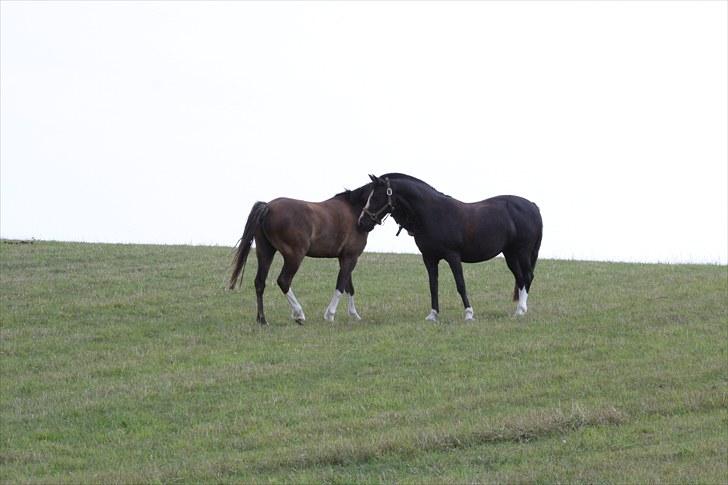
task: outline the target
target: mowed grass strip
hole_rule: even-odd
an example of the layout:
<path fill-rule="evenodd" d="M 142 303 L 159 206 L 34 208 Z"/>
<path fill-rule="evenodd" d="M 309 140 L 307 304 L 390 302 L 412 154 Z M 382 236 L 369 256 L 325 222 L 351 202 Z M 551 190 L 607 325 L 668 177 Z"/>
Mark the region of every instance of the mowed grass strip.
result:
<path fill-rule="evenodd" d="M 426 271 L 418 255 L 364 254 L 353 275 L 362 322 L 349 321 L 343 300 L 334 324 L 322 320 L 338 272 L 336 261 L 306 259 L 293 285 L 309 319 L 302 328 L 291 321 L 289 307 L 274 282 L 282 262 L 276 257 L 265 298 L 269 327 L 255 325 L 254 257 L 250 258 L 242 290 L 225 291 L 232 249 L 210 247 L 109 245 L 39 242 L 21 245 L 0 243 L 0 481 L 9 483 L 188 482 L 479 482 L 570 481 L 605 482 L 724 482 L 728 473 L 728 276 L 726 266 L 623 264 L 540 260 L 525 318 L 513 318 L 512 277 L 502 259 L 464 267 L 476 322 L 466 323 L 449 269 L 441 267 L 441 323 L 424 322 L 430 305 Z"/>

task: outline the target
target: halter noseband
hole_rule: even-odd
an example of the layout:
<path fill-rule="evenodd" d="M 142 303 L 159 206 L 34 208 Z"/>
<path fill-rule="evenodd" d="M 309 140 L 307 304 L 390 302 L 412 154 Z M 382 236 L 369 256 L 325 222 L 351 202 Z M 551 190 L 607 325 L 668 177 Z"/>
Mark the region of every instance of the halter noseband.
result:
<path fill-rule="evenodd" d="M 387 204 L 383 206 L 376 212 L 372 212 L 365 207 L 363 211 L 371 220 L 380 225 L 381 225 L 384 219 L 378 220 L 379 216 L 388 209 L 394 210 L 394 206 L 392 201 L 392 197 L 393 193 L 391 187 L 389 177 L 385 178 L 387 187 L 386 191 L 387 199 L 388 197 Z"/>

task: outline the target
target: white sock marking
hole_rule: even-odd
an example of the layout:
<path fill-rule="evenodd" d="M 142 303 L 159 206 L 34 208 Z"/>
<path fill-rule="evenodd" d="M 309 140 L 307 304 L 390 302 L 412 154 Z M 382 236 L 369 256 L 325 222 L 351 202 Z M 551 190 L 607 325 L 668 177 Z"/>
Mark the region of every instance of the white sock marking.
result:
<path fill-rule="evenodd" d="M 301 305 L 295 296 L 292 289 L 290 287 L 286 296 L 291 307 L 292 311 L 292 318 L 295 320 L 305 320 L 305 315 Z"/>
<path fill-rule="evenodd" d="M 348 314 L 356 320 L 361 320 L 361 316 L 358 313 L 355 306 L 354 300 L 354 296 L 347 293 L 348 297 Z"/>
<path fill-rule="evenodd" d="M 472 307 L 469 307 L 465 309 L 465 320 L 467 321 L 474 320 L 474 312 Z"/>
<path fill-rule="evenodd" d="M 524 315 L 527 311 L 527 307 L 528 293 L 524 286 L 524 288 L 519 289 L 519 295 L 518 293 L 519 298 L 515 314 L 518 315 Z"/>
<path fill-rule="evenodd" d="M 342 294 L 338 289 L 335 291 L 331 301 L 324 314 L 324 319 L 328 321 L 334 321 L 335 314 Z"/>
<path fill-rule="evenodd" d="M 438 319 L 438 311 L 434 309 L 431 309 L 431 311 L 429 315 L 424 319 L 427 321 L 437 321 Z"/>

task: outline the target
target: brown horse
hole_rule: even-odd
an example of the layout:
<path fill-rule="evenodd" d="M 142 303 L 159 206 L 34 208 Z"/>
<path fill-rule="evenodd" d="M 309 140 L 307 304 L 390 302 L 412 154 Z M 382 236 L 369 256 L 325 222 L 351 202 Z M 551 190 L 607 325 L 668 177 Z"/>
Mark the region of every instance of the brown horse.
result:
<path fill-rule="evenodd" d="M 258 267 L 255 283 L 257 299 L 257 323 L 268 324 L 264 314 L 263 299 L 267 275 L 276 251 L 282 253 L 284 264 L 276 282 L 287 298 L 292 310 L 292 318 L 299 324 L 303 324 L 305 317 L 302 307 L 291 289 L 291 282 L 305 256 L 320 258 L 338 258 L 340 267 L 333 298 L 324 313 L 325 320 L 333 321 L 340 297 L 346 293 L 349 297 L 348 314 L 356 319 L 361 319 L 354 305 L 354 289 L 351 274 L 366 245 L 368 232 L 358 228 L 357 221 L 371 189 L 371 183 L 354 190 L 342 192 L 323 202 L 309 202 L 287 198 L 277 198 L 267 203 L 259 201 L 253 205 L 237 248 L 234 260 L 234 267 L 229 286 L 231 290 L 241 281 L 247 258 L 253 239 L 255 239 Z"/>

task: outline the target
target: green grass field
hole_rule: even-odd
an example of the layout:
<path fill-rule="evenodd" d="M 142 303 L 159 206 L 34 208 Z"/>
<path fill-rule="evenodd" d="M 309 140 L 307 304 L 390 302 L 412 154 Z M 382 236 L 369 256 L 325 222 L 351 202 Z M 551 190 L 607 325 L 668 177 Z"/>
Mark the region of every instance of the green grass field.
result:
<path fill-rule="evenodd" d="M 331 297 L 337 270 L 336 261 L 307 259 L 292 285 L 308 316 L 305 327 L 291 322 L 287 302 L 274 283 L 281 263 L 278 255 L 269 277 L 266 305 L 269 327 L 255 325 L 254 256 L 250 258 L 242 290 L 225 291 L 231 257 L 231 248 L 54 243 L 0 244 L 0 481 L 4 483 L 279 482 L 302 483 L 508 483 L 516 482 L 661 483 L 725 483 L 728 479 L 728 269 L 724 266 L 623 264 L 540 260 L 525 317 L 513 318 L 512 277 L 502 259 L 464 267 L 476 321 L 466 323 L 449 269 L 441 265 L 441 323 L 424 322 L 430 307 L 426 271 L 418 255 L 364 254 L 354 274 L 361 323 L 348 320 L 343 299 L 335 323 L 324 322 L 322 314 Z"/>

